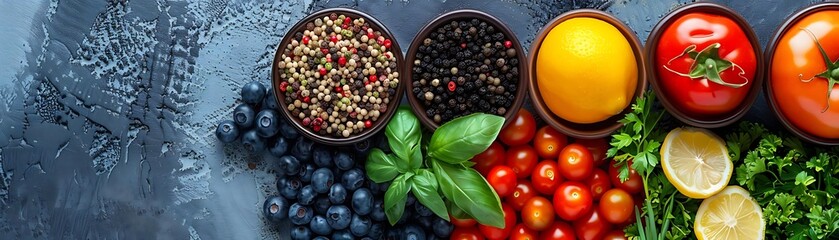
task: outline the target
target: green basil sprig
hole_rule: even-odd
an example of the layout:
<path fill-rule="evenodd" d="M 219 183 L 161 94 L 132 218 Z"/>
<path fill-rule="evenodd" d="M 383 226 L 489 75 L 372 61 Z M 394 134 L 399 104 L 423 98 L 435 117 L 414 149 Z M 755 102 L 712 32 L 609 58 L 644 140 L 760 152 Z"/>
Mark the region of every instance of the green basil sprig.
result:
<path fill-rule="evenodd" d="M 387 126 L 385 134 L 393 153 L 387 154 L 380 149 L 374 148 L 368 156 L 365 168 L 371 180 L 378 183 L 393 181 L 385 194 L 384 204 L 385 212 L 390 223 L 394 224 L 402 217 L 408 193 L 413 193 L 419 202 L 427 207 L 439 217 L 448 220 L 450 211 L 457 216 L 469 216 L 482 224 L 504 228 L 503 213 L 498 195 L 481 175 L 470 167 L 475 164 L 468 160 L 487 149 L 497 136 L 504 122 L 502 117 L 488 114 L 478 113 L 455 119 L 441 126 L 431 135 L 430 140 L 423 141 L 423 134 L 418 120 L 408 108 L 399 108 Z M 427 146 L 427 156 L 423 156 L 423 145 Z"/>

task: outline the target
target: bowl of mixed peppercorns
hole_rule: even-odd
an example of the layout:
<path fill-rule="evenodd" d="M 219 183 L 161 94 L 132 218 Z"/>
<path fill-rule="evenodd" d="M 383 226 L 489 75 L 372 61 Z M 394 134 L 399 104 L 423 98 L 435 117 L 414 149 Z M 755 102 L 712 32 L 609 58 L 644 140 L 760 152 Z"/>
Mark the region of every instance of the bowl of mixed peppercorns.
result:
<path fill-rule="evenodd" d="M 513 32 L 496 18 L 484 12 L 468 9 L 464 9 L 447 13 L 438 17 L 423 27 L 413 40 L 407 53 L 406 67 L 408 99 L 415 113 L 427 128 L 434 129 L 455 118 L 475 113 L 485 113 L 499 115 L 510 121 L 526 99 L 527 81 L 523 78 L 527 76 L 526 58 L 523 49 Z"/>
<path fill-rule="evenodd" d="M 343 8 L 331 8 L 312 13 L 293 26 L 277 48 L 272 69 L 272 79 L 276 97 L 284 116 L 304 135 L 317 142 L 329 145 L 345 145 L 355 143 L 371 136 L 386 126 L 400 102 L 403 92 L 402 77 L 399 72 L 403 59 L 402 53 L 394 37 L 379 21 L 360 11 Z"/>

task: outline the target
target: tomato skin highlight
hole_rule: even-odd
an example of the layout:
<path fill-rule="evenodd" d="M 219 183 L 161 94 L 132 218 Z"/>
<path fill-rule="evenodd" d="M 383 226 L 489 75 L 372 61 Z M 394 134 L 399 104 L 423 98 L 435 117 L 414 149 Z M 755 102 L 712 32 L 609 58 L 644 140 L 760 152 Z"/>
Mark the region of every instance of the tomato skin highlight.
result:
<path fill-rule="evenodd" d="M 540 158 L 546 159 L 550 159 L 557 158 L 560 152 L 568 143 L 568 138 L 563 134 L 559 132 L 552 127 L 548 125 L 542 127 L 537 131 L 533 141 L 533 144 L 538 153 Z"/>
<path fill-rule="evenodd" d="M 657 76 L 660 80 L 662 93 L 661 99 L 667 99 L 678 110 L 694 118 L 706 118 L 710 115 L 720 115 L 729 113 L 734 110 L 745 100 L 751 87 L 755 87 L 752 83 L 756 73 L 757 63 L 757 55 L 745 31 L 732 19 L 726 16 L 702 12 L 692 12 L 683 15 L 674 21 L 664 30 L 659 39 L 656 49 L 654 62 Z M 743 76 L 738 75 L 742 72 L 736 67 L 731 67 L 719 73 L 721 79 L 726 83 L 739 84 L 749 81 L 745 85 L 737 88 L 721 85 L 703 78 L 692 79 L 673 72 L 674 71 L 684 74 L 689 73 L 695 61 L 686 55 L 679 57 L 689 46 L 696 46 L 696 51 L 700 51 L 713 44 L 720 44 L 719 57 L 733 63 L 742 68 Z"/>
<path fill-rule="evenodd" d="M 517 113 L 510 124 L 503 128 L 499 134 L 498 138 L 508 146 L 515 146 L 527 144 L 535 136 L 536 126 L 535 120 L 530 112 L 522 107 Z"/>
<path fill-rule="evenodd" d="M 512 168 L 505 166 L 495 166 L 489 173 L 487 179 L 489 183 L 497 193 L 499 197 L 504 197 L 509 195 L 513 193 L 517 184 L 517 178 L 515 173 Z"/>
<path fill-rule="evenodd" d="M 585 181 L 592 173 L 594 166 L 592 156 L 586 147 L 575 143 L 567 146 L 559 153 L 558 165 L 561 173 L 565 179 L 576 181 Z"/>
<path fill-rule="evenodd" d="M 530 199 L 525 205 L 522 210 L 522 221 L 527 227 L 536 231 L 540 231 L 549 227 L 554 221 L 555 217 L 554 208 L 549 200 L 541 196 L 537 196 Z"/>
<path fill-rule="evenodd" d="M 593 210 L 593 200 L 589 188 L 583 184 L 578 182 L 569 181 L 561 184 L 557 189 L 553 197 L 553 202 L 556 213 L 562 219 L 568 221 L 573 221 L 579 219 Z"/>
<path fill-rule="evenodd" d="M 552 195 L 560 184 L 564 181 L 559 171 L 559 169 L 556 162 L 551 160 L 543 160 L 537 164 L 531 176 L 533 186 L 536 191 L 544 195 Z"/>
<path fill-rule="evenodd" d="M 599 201 L 603 194 L 607 191 L 612 187 L 611 181 L 608 174 L 604 170 L 597 168 L 593 172 L 590 176 L 586 181 L 585 184 L 589 186 L 592 196 L 595 201 Z"/>
<path fill-rule="evenodd" d="M 575 230 L 576 235 L 578 239 L 587 240 L 598 240 L 602 239 L 605 234 L 610 230 L 611 226 L 608 222 L 604 220 L 598 210 L 594 210 L 589 213 L 581 218 L 573 222 L 573 226 Z"/>
<path fill-rule="evenodd" d="M 450 236 L 450 240 L 482 240 L 486 238 L 481 234 L 481 233 L 477 227 L 473 226 L 469 227 L 456 227 Z"/>
<path fill-rule="evenodd" d="M 603 240 L 626 240 L 625 234 L 623 230 L 621 229 L 615 229 L 613 230 L 608 232 L 603 238 Z"/>
<path fill-rule="evenodd" d="M 630 175 L 626 182 L 621 182 L 619 176 L 619 169 L 614 166 L 617 162 L 611 161 L 609 168 L 609 174 L 612 183 L 616 188 L 620 188 L 626 191 L 631 194 L 636 194 L 640 193 L 643 189 L 643 181 L 641 177 L 632 167 L 632 161 L 627 161 L 627 165 L 630 173 Z"/>
<path fill-rule="evenodd" d="M 620 224 L 628 221 L 634 211 L 635 204 L 632 195 L 621 189 L 611 189 L 604 193 L 599 203 L 598 208 L 603 215 L 601 216 L 608 222 L 615 224 Z"/>
<path fill-rule="evenodd" d="M 495 141 L 483 152 L 473 157 L 472 161 L 476 163 L 473 167 L 480 173 L 485 176 L 486 176 L 493 167 L 500 165 L 504 163 L 506 158 L 506 152 L 503 146 L 497 141 Z"/>
<path fill-rule="evenodd" d="M 505 224 L 505 228 L 498 228 L 481 224 L 480 223 L 478 227 L 481 233 L 488 239 L 492 240 L 496 240 L 505 239 L 509 237 L 517 221 L 517 215 L 514 209 L 508 204 L 502 202 L 502 207 L 504 215 Z"/>
<path fill-rule="evenodd" d="M 519 180 L 515 190 L 511 195 L 506 198 L 506 201 L 510 203 L 515 210 L 520 211 L 529 200 L 537 194 L 532 184 L 527 180 Z"/>
<path fill-rule="evenodd" d="M 537 239 L 538 232 L 532 229 L 530 229 L 522 223 L 519 223 L 519 224 L 515 226 L 511 234 L 510 239 L 515 240 L 537 240 L 538 238 Z"/>
<path fill-rule="evenodd" d="M 518 178 L 525 178 L 530 176 L 538 161 L 537 151 L 532 147 L 528 145 L 520 145 L 518 146 L 510 147 L 507 152 L 506 159 L 506 165 L 512 168 L 516 174 Z"/>
<path fill-rule="evenodd" d="M 541 232 L 540 239 L 545 240 L 575 240 L 576 238 L 574 229 L 567 223 L 563 221 L 557 221 L 547 229 Z"/>

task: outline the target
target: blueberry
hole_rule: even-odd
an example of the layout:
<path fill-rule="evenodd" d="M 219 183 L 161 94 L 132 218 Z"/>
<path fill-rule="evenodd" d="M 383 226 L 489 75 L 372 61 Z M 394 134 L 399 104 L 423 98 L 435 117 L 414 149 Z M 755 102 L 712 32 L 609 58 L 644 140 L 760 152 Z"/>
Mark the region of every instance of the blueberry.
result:
<path fill-rule="evenodd" d="M 431 228 L 433 223 L 433 219 L 430 217 L 417 217 L 414 222 L 424 229 L 429 229 Z"/>
<path fill-rule="evenodd" d="M 317 214 L 326 215 L 326 214 L 328 210 L 332 205 L 328 198 L 329 197 L 323 196 L 316 199 L 314 207 L 315 211 Z"/>
<path fill-rule="evenodd" d="M 243 86 L 241 93 L 242 101 L 253 106 L 257 106 L 260 102 L 261 103 L 266 93 L 266 87 L 261 83 L 257 81 L 251 81 Z"/>
<path fill-rule="evenodd" d="M 284 186 L 280 191 L 281 195 L 287 199 L 292 200 L 296 200 L 297 197 L 300 191 L 300 188 L 302 188 L 302 184 L 300 180 L 295 178 L 290 178 L 292 179 L 287 179 Z"/>
<path fill-rule="evenodd" d="M 330 240 L 330 238 L 323 236 L 318 236 L 312 239 L 313 240 Z"/>
<path fill-rule="evenodd" d="M 369 237 L 373 239 L 381 239 L 384 233 L 384 227 L 382 224 L 378 223 L 373 223 L 368 231 L 367 237 Z"/>
<path fill-rule="evenodd" d="M 346 206 L 342 205 L 332 205 L 327 211 L 326 217 L 329 224 L 333 229 L 337 230 L 341 230 L 345 229 L 349 226 L 351 219 L 351 212 Z"/>
<path fill-rule="evenodd" d="M 249 130 L 243 134 L 242 138 L 242 142 L 244 146 L 245 150 L 251 153 L 261 153 L 265 148 L 265 143 L 263 138 L 259 137 L 255 130 Z"/>
<path fill-rule="evenodd" d="M 392 182 L 384 182 L 379 184 L 379 192 L 375 194 L 382 194 L 386 193 L 387 190 Z"/>
<path fill-rule="evenodd" d="M 280 126 L 280 132 L 284 138 L 291 140 L 296 139 L 299 137 L 299 132 L 290 124 L 286 121 L 281 121 Z"/>
<path fill-rule="evenodd" d="M 411 224 L 407 226 L 406 225 L 404 232 L 404 238 L 402 239 L 409 240 L 426 240 L 426 238 L 425 231 L 419 226 L 415 224 Z"/>
<path fill-rule="evenodd" d="M 301 169 L 301 165 L 297 158 L 294 157 L 289 155 L 281 156 L 278 162 L 280 171 L 284 172 L 285 174 L 290 176 L 295 175 L 299 173 Z"/>
<path fill-rule="evenodd" d="M 338 184 L 333 184 L 330 190 L 328 195 L 331 203 L 336 204 L 343 204 L 346 199 L 347 195 L 347 191 L 344 187 L 343 184 L 337 183 Z"/>
<path fill-rule="evenodd" d="M 333 174 L 331 170 L 327 168 L 319 168 L 313 173 L 312 178 L 311 184 L 313 185 L 315 192 L 323 194 L 329 192 L 329 191 L 333 184 L 334 180 Z"/>
<path fill-rule="evenodd" d="M 292 240 L 308 240 L 312 239 L 312 233 L 308 226 L 298 226 L 294 227 L 293 227 L 291 231 L 290 236 Z"/>
<path fill-rule="evenodd" d="M 284 177 L 279 177 L 278 176 L 276 185 L 278 192 L 281 192 L 283 188 L 284 188 L 287 181 L 288 180 Z"/>
<path fill-rule="evenodd" d="M 234 141 L 238 138 L 239 133 L 239 129 L 233 121 L 229 120 L 224 120 L 219 123 L 215 132 L 216 137 L 223 143 L 230 143 Z"/>
<path fill-rule="evenodd" d="M 298 140 L 295 145 L 291 150 L 291 154 L 300 160 L 306 162 L 311 160 L 312 156 L 312 149 L 314 145 L 314 143 L 308 139 L 302 138 L 302 139 Z"/>
<path fill-rule="evenodd" d="M 367 157 L 366 156 L 370 149 L 371 149 L 372 142 L 369 138 L 362 141 L 358 142 L 354 144 L 354 149 L 358 155 Z"/>
<path fill-rule="evenodd" d="M 392 228 L 388 230 L 385 235 L 385 239 L 403 239 L 403 232 L 402 228 Z"/>
<path fill-rule="evenodd" d="M 353 193 L 351 205 L 353 210 L 356 214 L 363 215 L 369 215 L 373 208 L 373 196 L 370 190 L 366 188 L 359 188 Z"/>
<path fill-rule="evenodd" d="M 437 217 L 434 221 L 432 227 L 434 234 L 439 237 L 444 238 L 448 238 L 452 232 L 454 228 L 452 224 L 445 220 L 441 218 Z"/>
<path fill-rule="evenodd" d="M 292 223 L 296 225 L 304 225 L 309 223 L 313 217 L 313 212 L 311 208 L 307 206 L 302 205 L 298 203 L 293 203 L 289 209 L 288 216 Z"/>
<path fill-rule="evenodd" d="M 279 106 L 275 96 L 274 93 L 273 89 L 268 89 L 267 93 L 263 99 L 262 106 L 263 109 L 268 109 L 279 110 Z"/>
<path fill-rule="evenodd" d="M 446 238 L 441 238 L 433 234 L 427 234 L 427 236 L 426 240 L 441 240 L 448 239 L 448 237 Z"/>
<path fill-rule="evenodd" d="M 333 165 L 332 154 L 325 146 L 319 146 L 314 149 L 312 156 L 313 154 L 313 160 L 315 164 L 319 167 L 332 167 Z"/>
<path fill-rule="evenodd" d="M 288 216 L 289 202 L 285 198 L 278 196 L 271 196 L 264 201 L 263 208 L 263 213 L 267 219 L 273 222 L 277 222 L 282 220 Z"/>
<path fill-rule="evenodd" d="M 353 191 L 361 187 L 364 183 L 364 174 L 361 169 L 355 168 L 350 170 L 343 173 L 342 178 L 342 183 L 348 190 Z"/>
<path fill-rule="evenodd" d="M 353 240 L 354 238 L 352 234 L 348 231 L 347 230 L 343 230 L 341 231 L 337 231 L 332 234 L 332 240 Z"/>
<path fill-rule="evenodd" d="M 354 235 L 360 237 L 365 236 L 368 232 L 372 224 L 370 220 L 368 218 L 354 214 L 351 220 L 350 227 L 350 232 Z"/>
<path fill-rule="evenodd" d="M 327 235 L 331 233 L 332 231 L 331 227 L 328 224 L 326 218 L 320 215 L 315 215 L 312 219 L 309 226 L 312 232 L 319 235 Z"/>
<path fill-rule="evenodd" d="M 367 181 L 367 188 L 369 189 L 372 194 L 378 194 L 381 188 L 381 184 L 376 183 L 372 181 Z"/>
<path fill-rule="evenodd" d="M 311 179 L 313 174 L 315 170 L 315 168 L 314 166 L 310 164 L 306 164 L 306 165 L 303 169 L 302 168 L 300 173 L 299 173 L 301 181 L 305 182 L 303 183 L 307 183 L 311 182 Z"/>
<path fill-rule="evenodd" d="M 416 202 L 416 197 L 412 194 L 408 194 L 406 202 L 406 207 L 414 205 Z"/>
<path fill-rule="evenodd" d="M 272 155 L 279 158 L 286 154 L 288 149 L 289 144 L 287 140 L 283 137 L 278 137 L 273 143 L 270 147 L 269 150 Z"/>
<path fill-rule="evenodd" d="M 335 166 L 340 170 L 347 170 L 351 169 L 354 165 L 354 161 L 350 155 L 344 152 L 339 152 L 334 156 Z"/>
<path fill-rule="evenodd" d="M 275 136 L 279 130 L 279 119 L 280 117 L 278 112 L 274 110 L 268 109 L 264 109 L 257 114 L 255 118 L 255 123 L 257 132 L 261 137 L 268 138 Z"/>
<path fill-rule="evenodd" d="M 306 185 L 300 189 L 297 199 L 298 203 L 299 203 L 303 205 L 310 205 L 314 203 L 317 193 L 315 193 L 313 187 L 310 185 Z"/>
<path fill-rule="evenodd" d="M 376 200 L 374 203 L 373 208 L 370 214 L 371 219 L 378 222 L 382 222 L 387 220 L 386 215 L 383 208 L 383 204 L 382 200 Z"/>
<path fill-rule="evenodd" d="M 388 139 L 385 137 L 380 137 L 378 140 L 377 144 L 377 148 L 378 148 L 382 150 L 386 153 L 390 153 L 390 148 Z"/>
<path fill-rule="evenodd" d="M 414 203 L 415 211 L 419 216 L 426 217 L 430 216 L 434 213 L 432 211 L 421 203 Z"/>
<path fill-rule="evenodd" d="M 233 116 L 233 120 L 240 128 L 240 130 L 246 130 L 252 128 L 254 124 L 256 112 L 252 107 L 246 104 L 240 104 L 234 109 Z"/>
<path fill-rule="evenodd" d="M 413 211 L 404 211 L 401 217 L 397 222 L 397 226 L 398 225 L 406 224 L 408 222 L 414 221 L 413 220 Z"/>

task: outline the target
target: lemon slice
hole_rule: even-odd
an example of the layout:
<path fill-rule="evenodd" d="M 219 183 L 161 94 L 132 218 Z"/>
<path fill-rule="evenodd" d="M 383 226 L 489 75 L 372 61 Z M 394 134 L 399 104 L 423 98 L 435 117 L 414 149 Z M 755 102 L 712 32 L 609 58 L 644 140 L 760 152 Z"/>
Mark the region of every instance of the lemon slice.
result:
<path fill-rule="evenodd" d="M 765 238 L 765 222 L 762 214 L 762 210 L 755 200 L 751 197 L 748 191 L 738 186 L 728 186 L 721 192 L 711 197 L 704 200 L 701 204 L 696 215 L 694 226 L 695 235 L 699 239 L 726 239 L 730 240 L 745 239 L 756 239 L 761 240 Z"/>
<path fill-rule="evenodd" d="M 729 183 L 733 170 L 733 166 L 723 140 L 708 130 L 695 128 L 677 128 L 668 133 L 661 148 L 660 153 L 662 157 L 662 167 L 667 178 L 682 194 L 691 198 L 703 199 L 711 196 L 719 192 Z"/>

